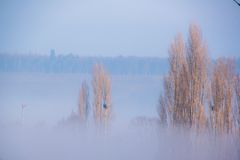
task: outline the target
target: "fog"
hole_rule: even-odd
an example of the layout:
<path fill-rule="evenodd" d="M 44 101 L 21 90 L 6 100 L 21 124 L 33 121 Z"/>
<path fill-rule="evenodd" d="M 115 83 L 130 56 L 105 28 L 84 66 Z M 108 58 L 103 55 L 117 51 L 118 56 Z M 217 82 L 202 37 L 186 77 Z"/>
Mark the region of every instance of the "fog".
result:
<path fill-rule="evenodd" d="M 229 159 L 237 160 L 240 156 L 240 143 L 238 138 L 233 135 L 216 135 L 211 132 L 195 132 L 191 130 L 166 127 L 160 125 L 157 114 L 156 107 L 161 86 L 162 77 L 158 76 L 120 76 L 114 75 L 111 77 L 112 83 L 112 90 L 113 116 L 110 126 L 106 129 L 96 126 L 92 115 L 91 114 L 86 125 L 80 124 L 77 108 L 80 84 L 85 78 L 91 85 L 91 79 L 90 75 L 76 74 L 62 74 L 18 73 L 1 73 L 0 86 L 1 84 L 0 99 L 1 110 L 0 117 L 0 160 L 48 160 L 87 159 L 91 160 L 98 159 L 102 160 L 111 159 L 121 160 L 126 159 L 150 160 L 161 159 L 179 160 L 204 159 L 214 160 Z M 21 115 L 21 104 L 27 104 L 23 115 Z"/>
<path fill-rule="evenodd" d="M 113 160 L 236 160 L 240 160 L 240 60 L 239 55 L 240 45 L 235 45 L 240 41 L 239 0 L 219 1 L 215 0 L 209 1 L 205 0 L 199 1 L 185 0 L 181 1 L 145 0 L 51 0 L 36 0 L 32 1 L 24 0 L 0 0 L 0 137 L 0 160 Z"/>
<path fill-rule="evenodd" d="M 212 160 L 239 159 L 240 147 L 236 137 L 230 136 L 224 136 L 220 137 L 209 134 L 195 134 L 189 131 L 157 127 L 156 125 L 144 126 L 129 125 L 127 128 L 116 131 L 117 130 L 110 130 L 106 133 L 93 127 L 84 128 L 84 129 L 78 126 L 72 127 L 58 127 L 52 128 L 42 127 L 28 128 L 24 127 L 14 128 L 9 128 L 1 129 L 0 138 L 0 151 L 1 159 L 36 160 L 48 160 L 87 159 L 91 160 L 98 159 L 102 160 L 107 159 L 113 159 L 120 160 L 124 159 L 128 160 L 133 159 L 143 160 L 147 159 L 152 160 L 158 159 L 183 160 L 189 160 L 194 159 L 198 160 L 207 159 Z"/>
<path fill-rule="evenodd" d="M 79 94 L 81 84 L 85 79 L 91 87 L 92 80 L 90 74 L 61 74 L 21 73 L 1 73 L 0 84 L 0 124 L 15 124 L 21 122 L 21 106 L 24 105 L 28 106 L 24 110 L 24 121 L 25 125 L 33 126 L 40 123 L 44 123 L 47 125 L 54 125 L 64 118 L 66 118 L 70 115 L 72 111 L 78 112 Z M 157 117 L 156 106 L 161 87 L 161 76 L 143 76 L 135 75 L 137 76 L 111 75 L 112 89 L 113 122 L 119 123 L 127 123 L 133 118 L 138 116 Z M 91 88 L 90 89 L 90 98 L 92 97 Z M 91 98 L 90 102 L 92 105 L 93 101 Z"/>

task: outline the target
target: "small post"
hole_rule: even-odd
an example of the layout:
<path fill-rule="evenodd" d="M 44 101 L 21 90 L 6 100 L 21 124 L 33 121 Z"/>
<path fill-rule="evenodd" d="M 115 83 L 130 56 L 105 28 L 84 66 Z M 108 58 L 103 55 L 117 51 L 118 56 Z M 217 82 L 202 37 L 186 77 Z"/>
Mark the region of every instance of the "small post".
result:
<path fill-rule="evenodd" d="M 21 123 L 23 126 L 24 122 L 24 109 L 28 106 L 23 104 L 22 103 L 21 110 Z"/>

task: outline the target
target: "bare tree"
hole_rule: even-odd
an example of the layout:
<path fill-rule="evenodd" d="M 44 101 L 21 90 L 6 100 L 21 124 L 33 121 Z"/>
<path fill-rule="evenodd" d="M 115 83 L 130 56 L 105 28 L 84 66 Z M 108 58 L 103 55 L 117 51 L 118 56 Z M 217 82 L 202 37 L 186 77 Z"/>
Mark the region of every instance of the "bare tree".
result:
<path fill-rule="evenodd" d="M 110 118 L 111 118 L 111 83 L 110 76 L 105 72 L 104 71 L 103 87 L 103 100 L 102 104 L 103 108 L 103 113 L 104 121 L 105 129 L 108 126 Z"/>
<path fill-rule="evenodd" d="M 158 114 L 159 114 L 160 122 L 162 126 L 166 126 L 167 124 L 167 114 L 165 101 L 163 96 L 161 95 L 159 99 Z"/>
<path fill-rule="evenodd" d="M 240 75 L 238 75 L 240 74 L 236 75 L 235 86 L 236 102 L 237 106 L 237 116 L 236 114 L 237 127 L 239 130 L 239 135 L 240 133 Z"/>
<path fill-rule="evenodd" d="M 102 76 L 101 78 L 102 72 L 101 74 L 102 70 L 102 66 L 101 66 L 97 64 L 97 65 L 94 66 L 93 73 L 92 88 L 93 86 L 93 94 L 94 98 L 93 96 L 94 103 L 93 101 L 94 107 L 94 116 L 95 120 L 97 123 L 101 121 L 102 117 L 101 118 L 102 109 L 101 105 L 102 101 Z"/>
<path fill-rule="evenodd" d="M 184 125 L 184 126 L 188 125 L 188 114 L 187 116 L 188 106 L 189 88 L 188 83 L 189 85 L 189 80 L 188 67 L 186 57 L 186 48 L 184 44 L 184 41 L 181 35 L 179 34 L 174 40 L 170 47 L 169 52 L 169 59 L 170 69 L 169 73 L 164 79 L 164 92 L 163 96 L 165 97 L 160 97 L 159 105 L 160 107 L 160 119 L 164 118 L 162 114 L 165 111 L 162 109 L 167 109 L 167 111 L 169 118 L 170 123 L 174 126 L 179 125 Z"/>
<path fill-rule="evenodd" d="M 88 118 L 90 108 L 89 97 L 89 89 L 87 84 L 86 81 L 83 81 L 80 91 L 79 100 L 79 111 L 80 119 L 82 123 L 86 123 Z"/>
<path fill-rule="evenodd" d="M 204 122 L 205 105 L 205 101 L 207 97 L 208 75 L 208 71 L 209 61 L 210 63 L 208 56 L 207 47 L 205 43 L 203 42 L 200 29 L 197 25 L 190 25 L 189 32 L 188 46 L 187 55 L 187 61 L 189 72 L 189 85 L 190 91 L 189 98 L 189 105 L 190 107 L 189 114 L 190 126 L 195 125 L 197 128 L 205 126 Z"/>
<path fill-rule="evenodd" d="M 96 123 L 101 125 L 106 126 L 109 122 L 110 117 L 111 119 L 111 83 L 109 75 L 107 74 L 102 65 L 98 64 L 94 66 L 93 73 L 93 82 L 92 80 L 94 101 L 93 103 L 94 105 L 94 115 Z"/>
<path fill-rule="evenodd" d="M 164 79 L 163 86 L 164 84 L 163 92 L 159 101 L 159 115 L 161 122 L 166 122 L 167 118 L 171 125 L 175 126 L 179 125 L 192 128 L 198 131 L 204 130 L 207 127 L 214 130 L 217 133 L 229 133 L 233 131 L 234 124 L 234 116 L 233 112 L 234 106 L 236 103 L 238 113 L 235 117 L 240 131 L 240 80 L 239 75 L 236 74 L 234 60 L 228 59 L 218 59 L 212 68 L 211 62 L 208 56 L 207 46 L 203 41 L 199 27 L 195 25 L 190 25 L 189 30 L 189 36 L 186 45 L 184 45 L 184 41 L 180 34 L 174 40 L 169 49 L 169 61 L 170 69 L 168 75 Z"/>
<path fill-rule="evenodd" d="M 232 112 L 233 104 L 234 81 L 235 74 L 234 69 L 234 61 L 229 59 L 218 59 L 214 67 L 212 82 L 212 94 L 213 104 L 212 108 L 213 114 L 213 125 L 215 130 L 219 133 L 225 132 L 225 130 L 228 134 L 232 129 L 233 125 L 233 116 Z"/>
<path fill-rule="evenodd" d="M 170 71 L 169 75 L 165 80 L 165 85 L 166 93 L 168 98 L 168 108 L 169 112 L 172 116 L 172 121 L 174 125 L 177 124 L 181 124 L 186 125 L 186 113 L 185 115 L 186 110 L 187 104 L 186 105 L 188 94 L 188 70 L 186 62 L 185 49 L 184 41 L 181 35 L 178 35 L 173 42 L 169 50 L 169 55 Z"/>
<path fill-rule="evenodd" d="M 160 105 L 164 102 L 164 106 L 166 106 L 168 112 L 170 122 L 174 125 L 180 125 L 197 128 L 198 129 L 205 127 L 206 120 L 205 111 L 205 101 L 207 98 L 208 71 L 207 69 L 209 60 L 207 56 L 207 49 L 206 45 L 202 41 L 200 29 L 195 25 L 191 25 L 189 31 L 189 40 L 186 47 L 183 39 L 181 35 L 178 35 L 174 40 L 170 47 L 169 52 L 169 61 L 170 69 L 169 74 L 165 77 L 164 82 L 164 98 L 161 98 Z"/>

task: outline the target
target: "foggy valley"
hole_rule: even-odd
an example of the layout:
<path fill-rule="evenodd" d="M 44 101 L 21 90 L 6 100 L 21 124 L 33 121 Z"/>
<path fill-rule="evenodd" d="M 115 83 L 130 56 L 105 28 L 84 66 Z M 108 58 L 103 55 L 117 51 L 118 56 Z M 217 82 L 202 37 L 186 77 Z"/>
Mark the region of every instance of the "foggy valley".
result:
<path fill-rule="evenodd" d="M 239 32 L 240 0 L 216 1 L 203 0 L 199 1 L 187 0 L 179 1 L 149 0 L 105 0 L 101 1 L 93 0 L 89 1 L 77 0 L 35 0 L 31 1 L 4 0 L 0 2 L 0 133 L 0 160 L 137 160 L 240 160 L 240 36 Z"/>

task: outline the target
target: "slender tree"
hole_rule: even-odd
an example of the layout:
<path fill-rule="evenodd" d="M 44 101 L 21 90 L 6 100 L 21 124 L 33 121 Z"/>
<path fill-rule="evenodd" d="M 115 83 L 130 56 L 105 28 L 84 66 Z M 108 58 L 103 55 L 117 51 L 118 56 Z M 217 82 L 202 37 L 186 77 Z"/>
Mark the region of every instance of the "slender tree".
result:
<path fill-rule="evenodd" d="M 240 74 L 236 75 L 235 86 L 235 93 L 236 97 L 237 111 L 236 119 L 237 123 L 237 127 L 239 131 L 239 135 L 240 133 L 240 75 L 238 75 Z"/>
<path fill-rule="evenodd" d="M 186 105 L 188 94 L 188 70 L 186 62 L 185 49 L 184 41 L 181 35 L 178 35 L 173 42 L 169 50 L 169 55 L 170 71 L 169 75 L 165 80 L 165 86 L 169 104 L 168 107 L 169 112 L 172 116 L 172 121 L 174 125 L 177 124 L 181 124 L 186 125 L 187 120 L 186 113 L 185 115 L 186 110 L 187 104 Z"/>
<path fill-rule="evenodd" d="M 88 118 L 90 108 L 89 99 L 89 88 L 86 82 L 87 81 L 83 81 L 80 91 L 79 100 L 79 110 L 80 120 L 82 123 L 86 123 Z"/>
<path fill-rule="evenodd" d="M 103 113 L 104 121 L 105 129 L 108 125 L 111 117 L 111 83 L 110 76 L 105 72 L 104 71 L 103 87 L 103 104 L 102 102 L 103 109 Z"/>
<path fill-rule="evenodd" d="M 102 110 L 102 105 L 101 107 L 102 103 L 102 74 L 103 70 L 101 65 L 96 64 L 94 67 L 93 72 L 93 77 L 92 84 L 93 90 L 93 94 L 94 98 L 93 96 L 94 112 L 94 116 L 96 123 L 99 123 L 101 121 L 102 117 L 101 118 L 102 114 L 101 116 Z"/>
<path fill-rule="evenodd" d="M 212 94 L 213 104 L 212 108 L 213 114 L 213 125 L 215 130 L 219 133 L 225 132 L 225 130 L 228 134 L 232 130 L 233 124 L 233 117 L 232 110 L 233 106 L 234 84 L 234 80 L 235 74 L 234 69 L 234 61 L 229 59 L 218 59 L 214 67 L 212 82 Z"/>
<path fill-rule="evenodd" d="M 189 86 L 190 90 L 189 99 L 189 105 L 190 107 L 189 114 L 190 125 L 196 125 L 193 127 L 201 128 L 205 126 L 205 102 L 207 98 L 208 75 L 209 61 L 210 63 L 208 56 L 207 47 L 205 43 L 203 42 L 200 29 L 197 25 L 190 25 L 189 32 L 188 46 L 187 53 L 187 59 L 189 78 Z"/>
<path fill-rule="evenodd" d="M 165 101 L 163 96 L 161 95 L 159 99 L 158 113 L 160 118 L 160 122 L 162 126 L 166 126 L 167 124 L 167 114 Z"/>
<path fill-rule="evenodd" d="M 93 103 L 94 105 L 94 114 L 95 120 L 98 125 L 103 125 L 106 129 L 106 127 L 108 124 L 111 117 L 111 85 L 110 76 L 107 74 L 102 65 L 98 64 L 94 66 L 93 73 L 93 82 L 92 80 L 94 101 Z"/>
<path fill-rule="evenodd" d="M 205 127 L 206 120 L 205 111 L 205 101 L 207 98 L 208 75 L 208 65 L 209 60 L 207 56 L 207 48 L 202 39 L 200 29 L 195 25 L 190 25 L 189 32 L 189 38 L 186 46 L 181 35 L 178 35 L 174 40 L 170 47 L 169 52 L 169 62 L 170 68 L 169 73 L 164 79 L 164 98 L 160 98 L 160 107 L 162 103 L 167 108 L 169 119 L 173 126 L 177 125 L 181 125 L 192 128 L 193 127 L 199 129 Z M 162 118 L 160 113 L 160 119 Z"/>

